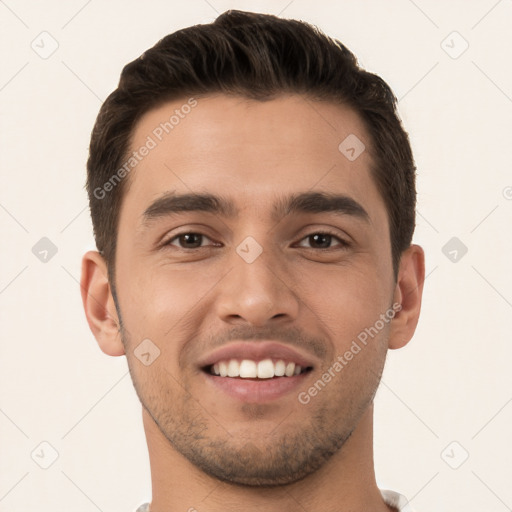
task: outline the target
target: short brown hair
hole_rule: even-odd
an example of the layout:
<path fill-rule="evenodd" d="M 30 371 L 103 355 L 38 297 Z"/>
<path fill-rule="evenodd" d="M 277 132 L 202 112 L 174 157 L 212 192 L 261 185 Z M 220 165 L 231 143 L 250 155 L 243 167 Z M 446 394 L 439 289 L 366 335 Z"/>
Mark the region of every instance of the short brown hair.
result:
<path fill-rule="evenodd" d="M 96 246 L 107 262 L 110 280 L 113 286 L 118 222 L 121 204 L 126 187 L 126 177 L 99 198 L 98 191 L 113 177 L 127 159 L 135 126 L 143 114 L 165 102 L 185 97 L 223 93 L 263 101 L 288 93 L 303 94 L 310 99 L 344 104 L 354 109 L 362 119 L 371 139 L 369 150 L 375 163 L 370 172 L 385 203 L 389 219 L 392 261 L 396 280 L 401 253 L 410 246 L 415 226 L 416 191 L 415 186 L 415 166 L 408 136 L 404 130 L 396 109 L 396 97 L 383 79 L 362 69 L 353 54 L 340 42 L 327 36 L 316 27 L 303 21 L 284 19 L 271 15 L 233 10 L 229 10 L 218 17 L 213 23 L 193 26 L 179 30 L 165 37 L 122 70 L 118 86 L 103 103 L 92 131 L 87 169 L 87 187 Z"/>

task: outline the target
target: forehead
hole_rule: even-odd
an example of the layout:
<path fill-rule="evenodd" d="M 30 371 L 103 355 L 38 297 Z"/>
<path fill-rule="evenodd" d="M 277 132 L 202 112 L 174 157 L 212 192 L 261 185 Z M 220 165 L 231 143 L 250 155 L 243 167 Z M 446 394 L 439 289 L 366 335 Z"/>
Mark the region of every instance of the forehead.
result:
<path fill-rule="evenodd" d="M 169 192 L 206 192 L 227 197 L 237 204 L 237 212 L 249 207 L 263 211 L 274 206 L 277 197 L 310 191 L 342 192 L 368 205 L 367 209 L 372 217 L 372 209 L 384 207 L 370 174 L 370 167 L 373 163 L 369 138 L 363 123 L 358 114 L 346 106 L 316 101 L 297 95 L 289 95 L 266 101 L 257 101 L 239 97 L 218 95 L 201 98 L 185 98 L 166 103 L 146 113 L 136 125 L 131 142 L 131 152 L 138 152 L 136 164 L 129 175 L 130 186 L 123 201 L 122 215 L 132 217 L 133 222 L 140 223 L 142 214 L 150 203 Z M 360 153 L 354 160 L 354 152 Z"/>

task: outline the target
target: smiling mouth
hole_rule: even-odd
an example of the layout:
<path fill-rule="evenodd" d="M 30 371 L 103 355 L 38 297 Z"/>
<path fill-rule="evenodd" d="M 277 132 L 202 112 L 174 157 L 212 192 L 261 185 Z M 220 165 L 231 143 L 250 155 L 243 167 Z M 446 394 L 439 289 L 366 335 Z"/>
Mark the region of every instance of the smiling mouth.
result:
<path fill-rule="evenodd" d="M 280 359 L 275 360 L 269 358 L 258 361 L 247 359 L 240 360 L 236 359 L 223 360 L 211 365 L 207 365 L 201 369 L 211 375 L 223 378 L 230 378 L 259 380 L 265 380 L 279 378 L 287 378 L 310 372 L 313 368 L 310 366 L 304 367 L 297 364 Z"/>

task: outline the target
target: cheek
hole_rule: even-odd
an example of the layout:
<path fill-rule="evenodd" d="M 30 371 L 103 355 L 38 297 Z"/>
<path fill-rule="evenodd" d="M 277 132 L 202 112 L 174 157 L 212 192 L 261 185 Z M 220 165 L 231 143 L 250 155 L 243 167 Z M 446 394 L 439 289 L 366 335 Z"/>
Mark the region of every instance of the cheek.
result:
<path fill-rule="evenodd" d="M 188 266 L 188 269 L 161 265 L 138 270 L 124 276 L 124 285 L 122 291 L 123 302 L 121 306 L 125 323 L 128 328 L 139 337 L 147 337 L 164 346 L 169 346 L 168 339 L 182 339 L 193 326 L 197 327 L 198 323 L 193 321 L 199 310 L 202 301 L 208 300 L 208 295 L 214 293 L 215 285 L 223 274 L 219 268 L 214 277 L 202 271 L 200 267 Z"/>
<path fill-rule="evenodd" d="M 378 269 L 371 267 L 338 266 L 329 268 L 325 267 L 325 271 L 315 271 L 314 276 L 303 272 L 298 279 L 301 299 L 315 315 L 319 319 L 329 328 L 328 335 L 336 334 L 336 343 L 348 343 L 364 329 L 373 325 L 389 307 L 389 298 L 391 294 L 391 289 L 378 275 Z"/>

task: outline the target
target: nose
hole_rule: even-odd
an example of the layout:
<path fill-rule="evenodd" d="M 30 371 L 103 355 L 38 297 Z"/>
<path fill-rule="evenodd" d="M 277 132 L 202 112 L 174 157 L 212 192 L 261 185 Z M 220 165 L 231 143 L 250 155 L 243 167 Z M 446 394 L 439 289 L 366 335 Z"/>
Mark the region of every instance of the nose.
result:
<path fill-rule="evenodd" d="M 264 251 L 255 260 L 249 263 L 237 254 L 231 259 L 232 269 L 219 284 L 218 293 L 215 301 L 218 316 L 225 322 L 231 323 L 243 320 L 255 326 L 263 326 L 269 322 L 290 322 L 297 319 L 300 307 L 300 302 L 296 294 L 291 272 L 268 251 Z"/>

